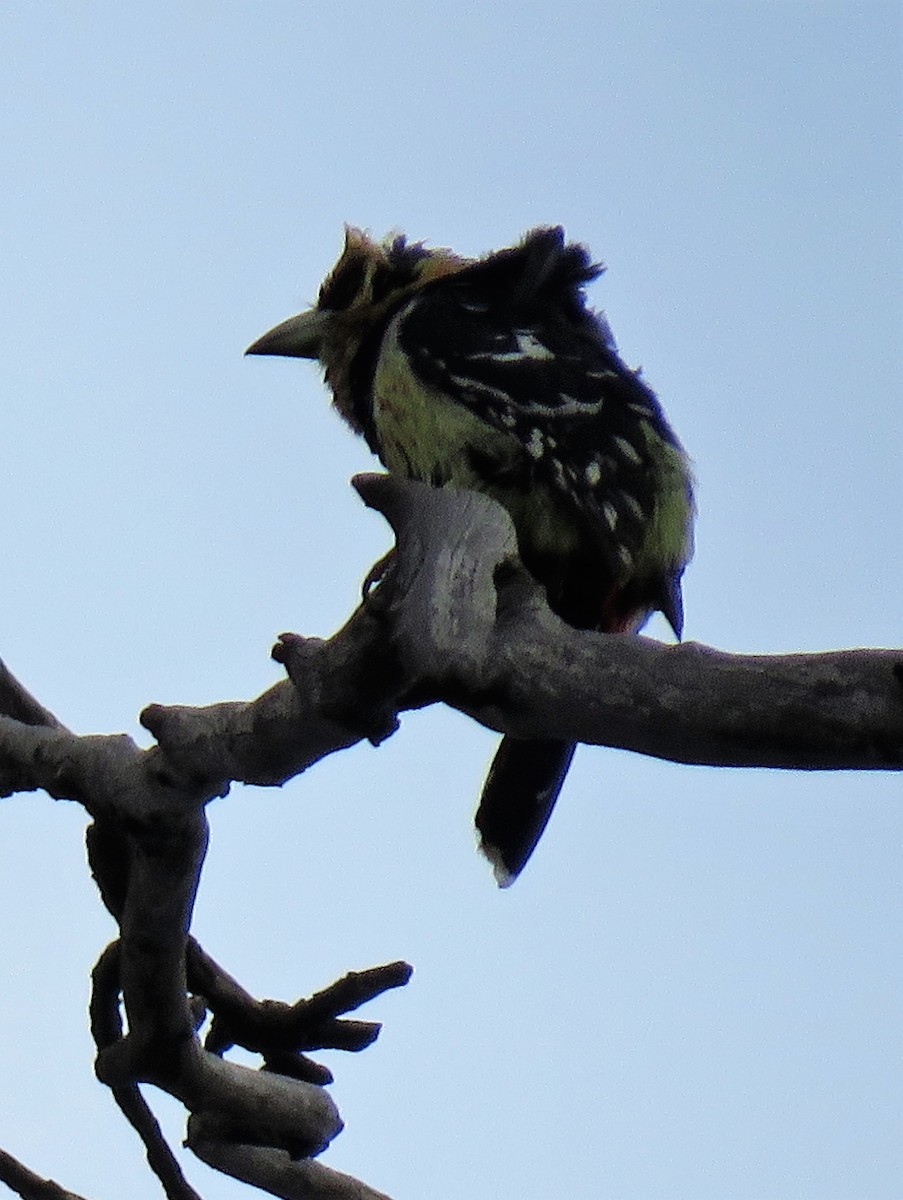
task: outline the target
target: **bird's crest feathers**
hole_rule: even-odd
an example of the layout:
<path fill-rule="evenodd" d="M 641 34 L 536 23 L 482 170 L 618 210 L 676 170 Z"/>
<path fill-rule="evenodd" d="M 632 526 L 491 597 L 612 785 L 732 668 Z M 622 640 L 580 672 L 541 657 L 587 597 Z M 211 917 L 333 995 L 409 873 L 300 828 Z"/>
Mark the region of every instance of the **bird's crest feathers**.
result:
<path fill-rule="evenodd" d="M 338 312 L 368 311 L 370 318 L 388 299 L 395 303 L 402 294 L 416 292 L 430 283 L 458 274 L 465 285 L 471 278 L 490 293 L 505 298 L 507 303 L 521 310 L 546 303 L 550 297 L 571 298 L 581 304 L 579 289 L 602 273 L 605 267 L 592 261 L 584 245 L 566 242 L 562 227 L 540 227 L 528 232 L 518 245 L 477 258 L 463 257 L 443 247 L 427 248 L 422 241 L 409 242 L 403 233 L 391 232 L 378 241 L 365 230 L 346 223 L 343 252 L 320 288 L 317 307 Z"/>
<path fill-rule="evenodd" d="M 346 225 L 343 251 L 336 264 L 319 289 L 318 308 L 346 312 L 354 310 L 367 311 L 370 316 L 388 299 L 395 300 L 399 294 L 416 290 L 429 282 L 460 270 L 468 262 L 446 249 L 426 249 L 422 242 L 409 243 L 402 233 L 390 233 L 380 241 L 374 240 L 366 231 L 354 226 Z"/>

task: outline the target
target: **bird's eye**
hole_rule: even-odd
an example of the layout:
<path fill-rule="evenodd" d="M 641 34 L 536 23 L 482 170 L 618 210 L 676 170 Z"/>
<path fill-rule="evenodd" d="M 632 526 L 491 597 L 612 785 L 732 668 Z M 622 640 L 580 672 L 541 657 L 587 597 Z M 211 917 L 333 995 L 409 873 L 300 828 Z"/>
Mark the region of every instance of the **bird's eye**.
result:
<path fill-rule="evenodd" d="M 371 298 L 374 303 L 384 300 L 390 292 L 407 282 L 398 271 L 388 265 L 378 264 L 374 271 L 371 283 Z"/>
<path fill-rule="evenodd" d="M 318 307 L 337 311 L 349 308 L 362 293 L 366 272 L 366 263 L 361 259 L 354 259 L 339 264 L 335 270 L 326 280 L 321 287 L 318 300 Z"/>

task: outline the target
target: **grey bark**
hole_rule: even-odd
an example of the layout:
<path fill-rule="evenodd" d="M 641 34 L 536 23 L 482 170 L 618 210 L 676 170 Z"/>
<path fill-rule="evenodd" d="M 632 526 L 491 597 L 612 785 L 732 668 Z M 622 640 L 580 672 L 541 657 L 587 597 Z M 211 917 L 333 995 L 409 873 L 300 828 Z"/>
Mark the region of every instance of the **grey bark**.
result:
<path fill-rule="evenodd" d="M 903 651 L 859 650 L 776 656 L 734 656 L 693 643 L 669 647 L 642 637 L 576 631 L 550 613 L 540 589 L 519 564 L 513 527 L 505 511 L 486 497 L 368 474 L 354 481 L 365 502 L 383 512 L 395 531 L 397 550 L 371 573 L 363 603 L 339 632 L 325 640 L 283 634 L 273 652 L 289 677 L 254 700 L 197 707 L 150 705 L 140 717 L 158 744 L 145 751 L 124 735 L 76 737 L 0 664 L 0 794 L 37 789 L 81 803 L 95 820 L 89 832 L 89 859 L 104 902 L 119 924 L 120 935 L 95 968 L 91 1023 L 98 1049 L 96 1071 L 147 1143 L 149 1160 L 172 1199 L 196 1200 L 144 1104 L 137 1085 L 152 1082 L 180 1099 L 190 1114 L 188 1144 L 204 1161 L 286 1200 L 388 1200 L 369 1186 L 311 1161 L 341 1129 L 341 1121 L 322 1085 L 330 1078 L 304 1051 L 328 1046 L 362 1050 L 379 1032 L 374 1023 L 342 1020 L 340 1015 L 409 978 L 403 962 L 349 976 L 311 1000 L 292 1005 L 256 1001 L 190 938 L 189 928 L 207 842 L 206 803 L 227 793 L 233 781 L 275 786 L 364 737 L 377 744 L 398 729 L 398 713 L 441 700 L 501 733 L 613 746 L 684 763 L 802 769 L 899 770 L 903 761 Z M 267 1070 L 253 1071 L 221 1057 L 235 1043 L 261 1053 Z M 205 1005 L 215 1017 L 203 1046 L 196 1032 Z"/>

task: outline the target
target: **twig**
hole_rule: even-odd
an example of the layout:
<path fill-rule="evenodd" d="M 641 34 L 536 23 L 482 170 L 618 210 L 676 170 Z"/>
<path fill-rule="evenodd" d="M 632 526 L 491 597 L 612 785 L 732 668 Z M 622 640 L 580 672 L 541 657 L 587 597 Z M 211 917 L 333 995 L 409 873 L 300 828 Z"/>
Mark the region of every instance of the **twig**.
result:
<path fill-rule="evenodd" d="M 29 1169 L 7 1152 L 0 1150 L 0 1183 L 4 1184 L 23 1200 L 85 1200 L 81 1196 L 64 1188 L 50 1180 L 42 1178 Z"/>
<path fill-rule="evenodd" d="M 148 1165 L 159 1181 L 168 1200 L 202 1200 L 201 1196 L 188 1183 L 151 1110 L 136 1084 L 115 1085 L 111 1090 L 115 1102 L 144 1145 Z M 120 1005 L 120 942 L 110 944 L 101 955 L 92 973 L 92 989 L 89 1009 L 92 1035 L 99 1051 L 114 1044 L 123 1035 Z"/>

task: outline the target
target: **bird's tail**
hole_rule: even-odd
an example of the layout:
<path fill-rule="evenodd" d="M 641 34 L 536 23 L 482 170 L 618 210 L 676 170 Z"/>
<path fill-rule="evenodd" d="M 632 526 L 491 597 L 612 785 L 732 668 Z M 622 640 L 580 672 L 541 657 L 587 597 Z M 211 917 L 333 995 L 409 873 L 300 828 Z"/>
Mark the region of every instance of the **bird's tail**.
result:
<path fill-rule="evenodd" d="M 530 857 L 550 817 L 575 751 L 575 744 L 547 739 L 522 740 L 505 735 L 496 753 L 487 776 L 476 817 L 476 826 L 480 836 L 480 848 L 491 862 L 498 885 L 507 888 L 513 883 Z"/>

